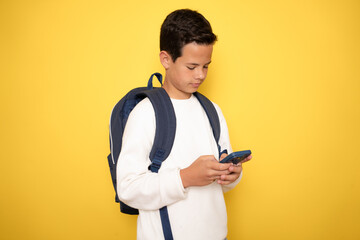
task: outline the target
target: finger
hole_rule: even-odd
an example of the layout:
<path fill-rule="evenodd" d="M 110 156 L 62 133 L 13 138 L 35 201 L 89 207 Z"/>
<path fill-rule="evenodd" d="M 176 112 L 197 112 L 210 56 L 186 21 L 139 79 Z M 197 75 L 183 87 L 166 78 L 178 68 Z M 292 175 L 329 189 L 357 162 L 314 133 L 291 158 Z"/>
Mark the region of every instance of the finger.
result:
<path fill-rule="evenodd" d="M 218 180 L 217 183 L 221 185 L 228 185 L 233 182 L 228 181 Z"/>
<path fill-rule="evenodd" d="M 226 170 L 218 171 L 219 170 L 214 170 L 210 171 L 210 174 L 209 174 L 212 178 L 215 177 L 221 178 L 221 176 L 226 175 L 232 174 L 231 173 L 227 168 Z"/>
<path fill-rule="evenodd" d="M 219 161 L 223 160 L 227 155 L 228 157 L 228 154 L 224 153 L 220 156 L 220 160 Z"/>
<path fill-rule="evenodd" d="M 221 179 L 217 180 L 217 183 L 221 185 L 227 185 L 232 183 L 238 178 L 231 180 L 223 180 Z"/>
<path fill-rule="evenodd" d="M 240 176 L 241 175 L 237 173 L 231 173 L 233 174 L 226 175 L 222 175 L 220 179 L 218 181 L 231 183 L 235 181 Z"/>
<path fill-rule="evenodd" d="M 220 180 L 221 179 L 221 175 L 217 175 L 219 176 L 212 176 L 211 180 L 213 181 Z"/>
<path fill-rule="evenodd" d="M 230 172 L 233 173 L 240 173 L 242 170 L 242 165 L 240 162 L 239 164 L 230 166 L 229 169 Z"/>
<path fill-rule="evenodd" d="M 227 170 L 231 165 L 231 163 L 222 163 L 216 162 L 216 163 L 214 162 L 212 166 L 212 169 L 219 171 Z"/>
<path fill-rule="evenodd" d="M 240 162 L 243 163 L 249 161 L 252 159 L 252 155 L 250 155 L 242 161 Z"/>

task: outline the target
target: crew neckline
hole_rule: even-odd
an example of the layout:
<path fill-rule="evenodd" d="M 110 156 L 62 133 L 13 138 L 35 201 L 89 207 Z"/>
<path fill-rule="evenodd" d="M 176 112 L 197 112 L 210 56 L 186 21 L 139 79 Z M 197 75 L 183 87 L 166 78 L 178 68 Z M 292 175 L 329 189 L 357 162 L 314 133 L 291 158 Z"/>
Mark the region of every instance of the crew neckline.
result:
<path fill-rule="evenodd" d="M 171 101 L 181 102 L 190 101 L 194 99 L 195 98 L 194 94 L 190 94 L 192 95 L 187 99 L 179 99 L 171 98 L 170 97 Z"/>

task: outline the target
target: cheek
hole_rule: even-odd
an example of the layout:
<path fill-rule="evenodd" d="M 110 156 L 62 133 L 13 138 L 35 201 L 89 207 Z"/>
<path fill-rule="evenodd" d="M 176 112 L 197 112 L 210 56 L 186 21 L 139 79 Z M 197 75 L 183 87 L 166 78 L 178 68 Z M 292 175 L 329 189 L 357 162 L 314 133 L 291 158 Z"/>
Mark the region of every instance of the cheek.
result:
<path fill-rule="evenodd" d="M 187 68 L 183 71 L 183 75 L 184 79 L 189 80 L 191 80 L 193 77 L 195 73 L 195 72 L 194 70 L 190 70 Z"/>
<path fill-rule="evenodd" d="M 177 79 L 180 84 L 183 83 L 187 82 L 188 80 L 189 79 L 190 79 L 192 75 L 192 71 L 190 71 L 190 70 L 186 68 L 187 69 L 181 69 L 179 72 L 178 70 Z"/>

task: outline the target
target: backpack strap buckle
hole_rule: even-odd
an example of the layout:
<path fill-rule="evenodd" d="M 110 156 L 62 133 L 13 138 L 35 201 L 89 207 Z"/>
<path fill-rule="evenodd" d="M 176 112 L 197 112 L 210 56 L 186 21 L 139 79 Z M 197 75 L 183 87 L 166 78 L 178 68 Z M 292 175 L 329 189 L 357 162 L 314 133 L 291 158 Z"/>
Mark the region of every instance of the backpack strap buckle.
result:
<path fill-rule="evenodd" d="M 164 159 L 163 159 L 165 152 L 165 151 L 161 149 L 157 149 L 159 150 L 156 150 L 155 155 L 153 159 L 151 159 L 152 162 L 148 168 L 151 172 L 158 172 Z"/>

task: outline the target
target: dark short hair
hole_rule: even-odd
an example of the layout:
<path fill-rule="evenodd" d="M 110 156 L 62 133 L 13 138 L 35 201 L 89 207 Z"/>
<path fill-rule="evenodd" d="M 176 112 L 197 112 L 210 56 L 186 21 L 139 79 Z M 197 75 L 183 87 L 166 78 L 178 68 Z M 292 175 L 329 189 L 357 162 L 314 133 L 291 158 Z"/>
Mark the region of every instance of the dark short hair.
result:
<path fill-rule="evenodd" d="M 182 55 L 182 50 L 183 46 L 189 43 L 194 42 L 198 44 L 205 45 L 209 45 L 213 44 L 217 39 L 216 35 L 212 31 L 211 25 L 204 16 L 197 12 L 189 9 L 181 9 L 173 12 L 168 15 L 164 21 L 161 27 L 160 38 L 160 51 L 167 51 L 171 56 L 173 61 L 175 62 L 177 58 Z"/>

